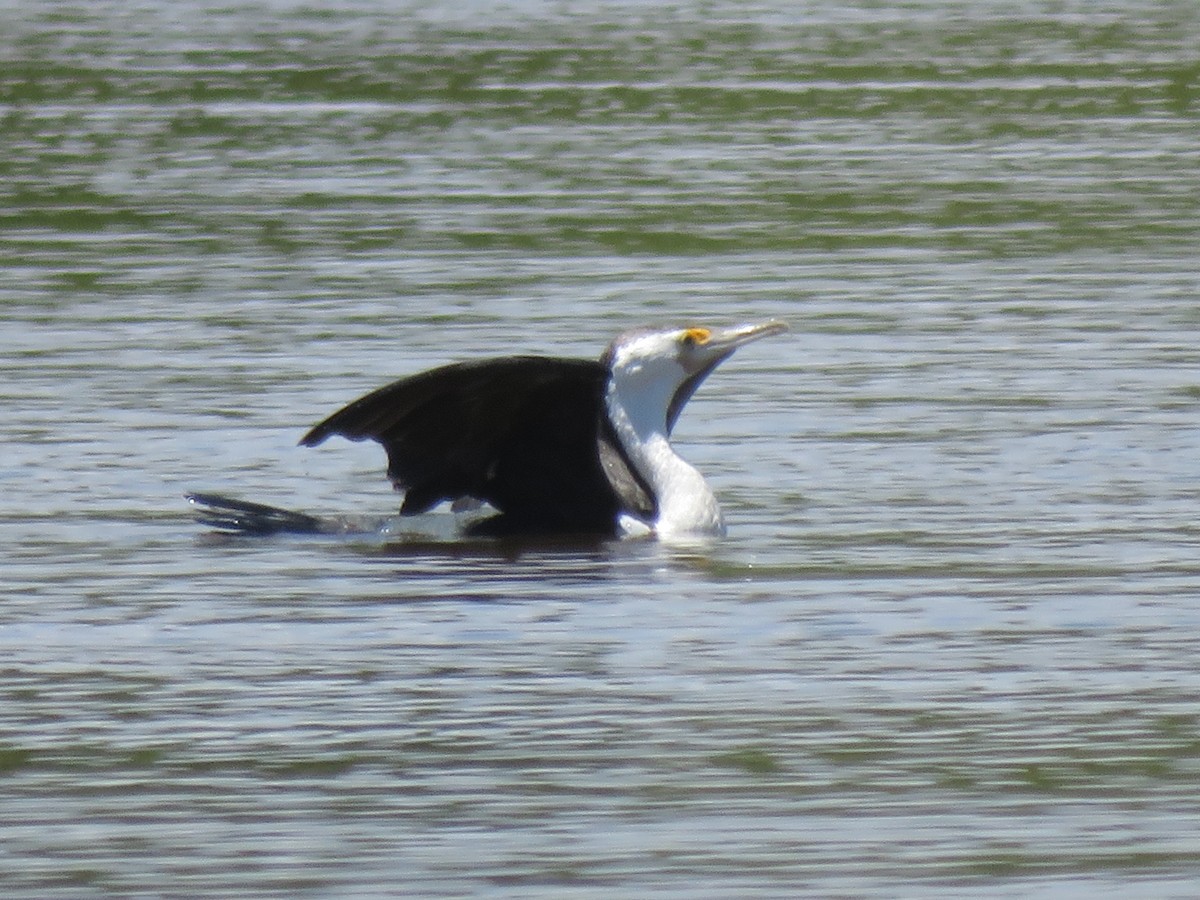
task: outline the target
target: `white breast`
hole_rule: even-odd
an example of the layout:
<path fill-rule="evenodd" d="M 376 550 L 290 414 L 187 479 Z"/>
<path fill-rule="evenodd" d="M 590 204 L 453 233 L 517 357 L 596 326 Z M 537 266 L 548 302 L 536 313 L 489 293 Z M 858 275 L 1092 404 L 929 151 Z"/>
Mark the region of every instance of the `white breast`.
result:
<path fill-rule="evenodd" d="M 606 395 L 606 407 L 612 423 L 629 459 L 655 494 L 658 512 L 655 521 L 646 524 L 661 538 L 724 534 L 724 526 L 718 502 L 701 474 L 674 451 L 667 435 L 666 412 L 670 398 L 668 391 L 656 391 L 641 383 L 630 385 L 627 379 L 613 377 Z M 673 384 L 670 380 L 650 379 L 655 383 Z"/>

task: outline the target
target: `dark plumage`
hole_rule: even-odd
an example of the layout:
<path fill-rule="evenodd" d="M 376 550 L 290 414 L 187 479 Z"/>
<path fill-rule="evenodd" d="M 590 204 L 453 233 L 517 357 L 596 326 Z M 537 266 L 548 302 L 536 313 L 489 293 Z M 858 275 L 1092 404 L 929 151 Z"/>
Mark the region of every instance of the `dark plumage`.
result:
<path fill-rule="evenodd" d="M 450 364 L 395 381 L 347 405 L 311 429 L 299 443 L 314 447 L 333 434 L 357 441 L 372 439 L 383 445 L 389 457 L 388 475 L 396 489 L 404 491 L 401 514 L 422 513 L 442 501 L 470 497 L 489 503 L 500 514 L 475 524 L 473 532 L 490 534 L 520 532 L 613 533 L 620 513 L 651 519 L 655 511 L 650 491 L 629 464 L 605 414 L 603 399 L 610 371 L 599 361 L 521 356 Z"/>

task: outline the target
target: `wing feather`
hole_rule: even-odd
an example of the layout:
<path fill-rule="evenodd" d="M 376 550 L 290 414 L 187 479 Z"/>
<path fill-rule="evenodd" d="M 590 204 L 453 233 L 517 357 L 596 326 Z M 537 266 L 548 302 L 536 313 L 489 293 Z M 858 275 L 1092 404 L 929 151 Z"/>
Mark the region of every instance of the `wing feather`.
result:
<path fill-rule="evenodd" d="M 517 529 L 610 530 L 622 510 L 644 515 L 652 505 L 648 493 L 608 436 L 602 402 L 609 372 L 600 362 L 527 356 L 454 363 L 401 379 L 352 402 L 312 428 L 300 442 L 313 447 L 334 434 L 356 441 L 374 439 L 388 451 L 388 476 L 405 495 L 401 513 L 420 513 L 442 501 L 471 497 L 490 503 Z"/>

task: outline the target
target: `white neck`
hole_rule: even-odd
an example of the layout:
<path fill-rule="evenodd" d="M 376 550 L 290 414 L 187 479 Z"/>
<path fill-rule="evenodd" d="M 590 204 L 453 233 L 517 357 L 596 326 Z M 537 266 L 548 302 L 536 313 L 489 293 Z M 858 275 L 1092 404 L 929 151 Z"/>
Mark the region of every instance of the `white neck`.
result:
<path fill-rule="evenodd" d="M 656 520 L 650 524 L 654 532 L 661 537 L 696 535 L 724 535 L 724 526 L 718 502 L 701 474 L 678 455 L 670 445 L 665 418 L 671 395 L 643 384 L 630 385 L 615 376 L 607 390 L 606 401 L 607 410 L 616 432 L 631 462 L 655 494 L 658 512 Z"/>

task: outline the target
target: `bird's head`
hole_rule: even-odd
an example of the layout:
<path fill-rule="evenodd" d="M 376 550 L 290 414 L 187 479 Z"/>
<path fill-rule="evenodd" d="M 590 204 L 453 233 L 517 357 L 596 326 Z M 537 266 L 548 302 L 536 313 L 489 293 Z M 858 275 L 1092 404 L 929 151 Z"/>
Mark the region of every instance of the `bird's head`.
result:
<path fill-rule="evenodd" d="M 755 340 L 785 332 L 788 328 L 784 322 L 773 320 L 768 322 L 724 328 L 689 327 L 641 328 L 623 333 L 615 339 L 604 354 L 603 361 L 610 370 L 614 389 L 627 401 L 636 400 L 643 409 L 656 408 L 663 417 L 667 434 L 671 431 L 685 404 L 705 378 L 738 348 Z"/>

